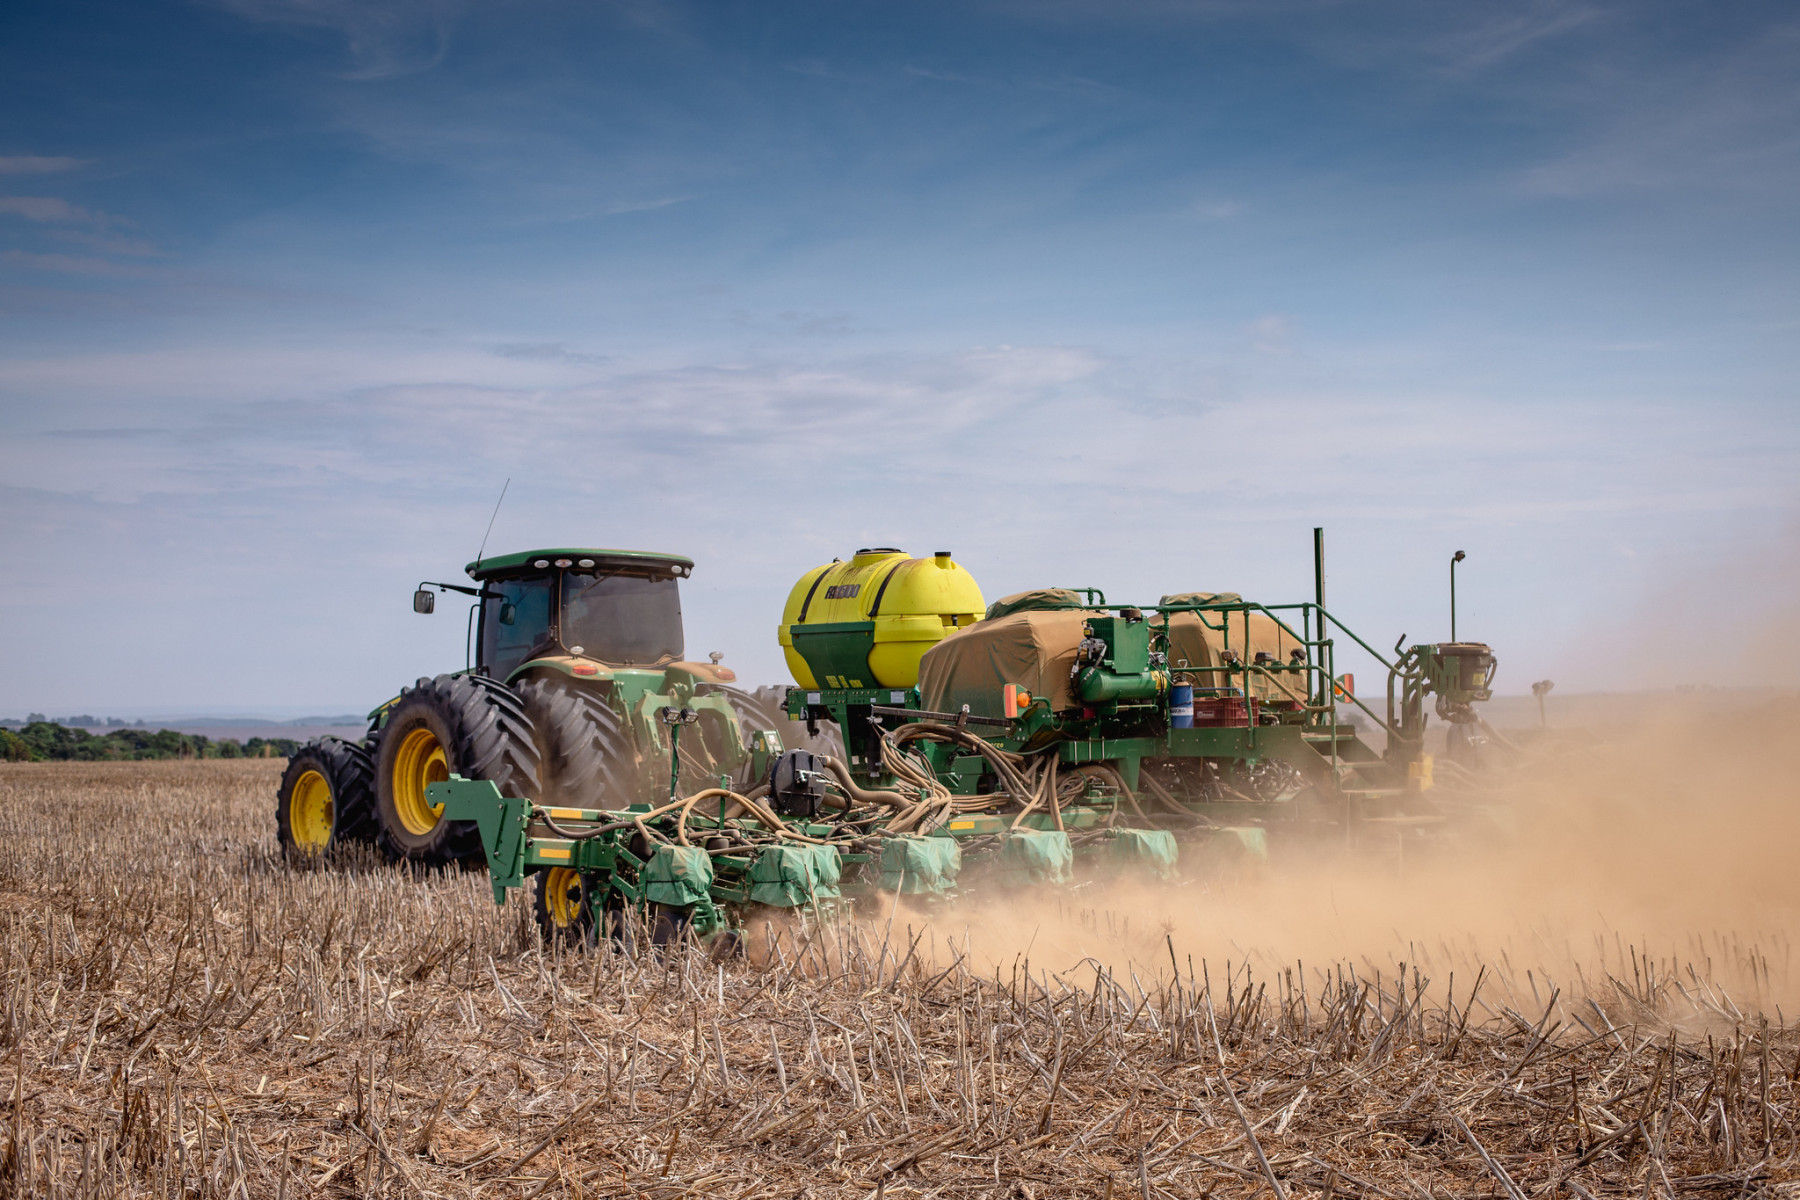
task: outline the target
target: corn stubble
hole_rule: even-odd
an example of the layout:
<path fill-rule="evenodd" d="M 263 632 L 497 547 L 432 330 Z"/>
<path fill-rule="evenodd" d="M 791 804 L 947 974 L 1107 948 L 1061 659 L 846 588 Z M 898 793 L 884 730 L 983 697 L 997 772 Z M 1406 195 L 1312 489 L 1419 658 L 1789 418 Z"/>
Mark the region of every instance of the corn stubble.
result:
<path fill-rule="evenodd" d="M 1238 1196 L 1574 1198 L 1787 1192 L 1795 1169 L 1798 1039 L 1705 984 L 1641 966 L 1579 996 L 1535 994 L 1492 963 L 1462 987 L 1348 964 L 1272 971 L 1188 961 L 1168 939 L 1158 961 L 1045 970 L 1021 955 L 997 965 L 914 919 L 774 930 L 749 958 L 717 963 L 703 951 L 563 953 L 540 945 L 523 903 L 494 908 L 483 874 L 415 876 L 366 858 L 295 869 L 275 855 L 268 811 L 279 762 L 6 765 L 0 775 L 0 1195 L 43 1197 L 344 1197 Z"/>

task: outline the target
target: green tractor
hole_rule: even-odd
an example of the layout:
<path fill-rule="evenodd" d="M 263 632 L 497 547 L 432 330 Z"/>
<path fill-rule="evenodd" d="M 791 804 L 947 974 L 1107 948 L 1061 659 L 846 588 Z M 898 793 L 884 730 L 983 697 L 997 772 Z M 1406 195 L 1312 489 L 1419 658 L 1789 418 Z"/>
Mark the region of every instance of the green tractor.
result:
<path fill-rule="evenodd" d="M 468 664 L 462 671 L 422 679 L 370 713 L 369 733 L 359 745 L 330 737 L 309 743 L 292 758 L 277 795 L 277 837 L 289 855 L 313 855 L 340 843 L 373 842 L 390 859 L 428 865 L 483 861 L 483 848 L 475 822 L 447 820 L 426 789 L 452 775 L 494 783 L 503 794 L 576 809 L 618 809 L 667 797 L 677 789 L 720 786 L 747 791 L 781 752 L 778 701 L 735 686 L 736 677 L 715 652 L 708 662 L 686 661 L 679 589 L 694 563 L 678 555 L 603 549 L 551 549 L 484 558 L 465 568 L 475 585 L 423 582 L 414 595 L 414 611 L 429 614 L 444 591 L 470 596 Z"/>

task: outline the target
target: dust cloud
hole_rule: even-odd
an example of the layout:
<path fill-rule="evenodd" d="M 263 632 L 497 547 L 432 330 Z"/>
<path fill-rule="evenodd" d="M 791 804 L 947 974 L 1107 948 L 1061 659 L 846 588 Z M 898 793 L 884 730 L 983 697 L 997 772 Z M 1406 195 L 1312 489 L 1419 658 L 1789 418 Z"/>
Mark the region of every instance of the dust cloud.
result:
<path fill-rule="evenodd" d="M 1599 739 L 1570 736 L 1530 743 L 1494 767 L 1478 810 L 1431 852 L 1274 849 L 1268 867 L 1219 871 L 1172 887 L 1093 884 L 1060 894 L 957 909 L 934 917 L 938 958 L 952 941 L 992 971 L 1028 958 L 1034 971 L 1069 972 L 1101 966 L 1144 976 L 1169 972 L 1171 955 L 1216 979 L 1249 967 L 1262 979 L 1299 967 L 1316 988 L 1322 970 L 1393 975 L 1402 963 L 1422 971 L 1439 994 L 1456 978 L 1461 992 L 1484 970 L 1487 994 L 1536 1015 L 1556 987 L 1568 998 L 1660 995 L 1724 1022 L 1761 1013 L 1781 1020 L 1800 1003 L 1790 935 L 1800 914 L 1800 698 L 1776 696 L 1748 711 L 1724 712 L 1703 693 L 1635 701 L 1636 718 Z"/>

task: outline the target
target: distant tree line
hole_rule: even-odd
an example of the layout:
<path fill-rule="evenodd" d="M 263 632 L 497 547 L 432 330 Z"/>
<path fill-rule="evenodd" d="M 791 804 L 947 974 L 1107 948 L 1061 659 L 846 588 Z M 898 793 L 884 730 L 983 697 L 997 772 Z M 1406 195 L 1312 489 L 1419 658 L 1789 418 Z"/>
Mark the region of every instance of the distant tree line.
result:
<path fill-rule="evenodd" d="M 39 722 L 47 722 L 85 728 L 106 727 L 121 728 L 131 726 L 142 728 L 146 723 L 142 720 L 133 722 L 117 717 L 103 718 L 88 714 L 54 717 L 49 717 L 42 713 L 34 712 L 22 720 L 15 718 L 0 718 L 0 727 L 16 729 L 22 725 Z"/>
<path fill-rule="evenodd" d="M 48 721 L 36 720 L 18 729 L 0 729 L 0 761 L 115 761 L 165 759 L 290 757 L 299 750 L 295 739 L 253 737 L 241 743 L 231 739 L 216 739 L 164 729 L 153 731 L 136 728 L 111 729 L 102 735 Z"/>

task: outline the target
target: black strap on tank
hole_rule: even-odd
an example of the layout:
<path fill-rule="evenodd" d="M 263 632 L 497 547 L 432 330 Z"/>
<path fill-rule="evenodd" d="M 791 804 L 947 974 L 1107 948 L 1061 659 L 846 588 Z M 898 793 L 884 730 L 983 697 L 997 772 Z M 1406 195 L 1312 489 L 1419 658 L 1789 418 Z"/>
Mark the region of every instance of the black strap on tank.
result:
<path fill-rule="evenodd" d="M 877 593 L 868 617 L 873 620 L 878 616 L 883 597 L 888 586 L 895 574 L 910 561 L 918 561 L 909 559 L 902 559 L 893 566 L 884 578 Z"/>
<path fill-rule="evenodd" d="M 831 573 L 831 566 L 827 566 L 815 579 L 804 600 L 796 622 L 804 625 L 811 601 L 820 584 L 827 575 Z"/>

